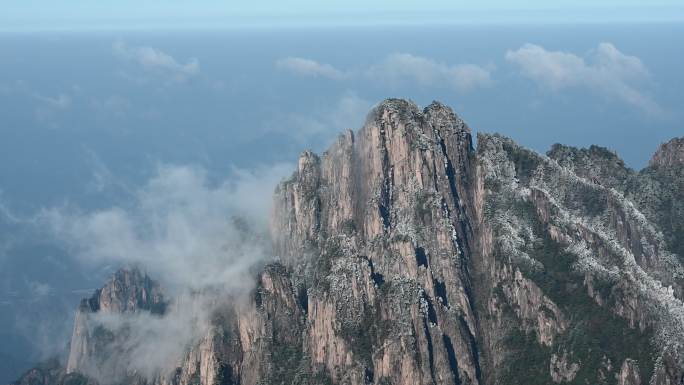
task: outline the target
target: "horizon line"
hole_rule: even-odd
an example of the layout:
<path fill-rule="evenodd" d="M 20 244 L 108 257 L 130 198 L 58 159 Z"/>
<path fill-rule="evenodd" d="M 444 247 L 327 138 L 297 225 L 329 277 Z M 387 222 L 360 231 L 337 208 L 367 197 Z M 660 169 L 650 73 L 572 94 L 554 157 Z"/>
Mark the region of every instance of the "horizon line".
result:
<path fill-rule="evenodd" d="M 259 30 L 263 31 L 272 30 L 295 30 L 351 28 L 398 27 L 446 27 L 469 26 L 495 26 L 508 27 L 541 26 L 558 27 L 576 25 L 684 25 L 684 15 L 666 19 L 620 19 L 534 20 L 457 20 L 453 21 L 435 20 L 424 20 L 414 21 L 396 20 L 368 22 L 343 22 L 331 23 L 321 22 L 299 23 L 294 22 L 280 23 L 270 23 L 266 22 L 233 24 L 211 23 L 157 23 L 142 25 L 135 23 L 126 23 L 69 25 L 0 27 L 0 34 L 32 34 L 55 33 L 96 33 L 119 32 L 218 32 Z"/>

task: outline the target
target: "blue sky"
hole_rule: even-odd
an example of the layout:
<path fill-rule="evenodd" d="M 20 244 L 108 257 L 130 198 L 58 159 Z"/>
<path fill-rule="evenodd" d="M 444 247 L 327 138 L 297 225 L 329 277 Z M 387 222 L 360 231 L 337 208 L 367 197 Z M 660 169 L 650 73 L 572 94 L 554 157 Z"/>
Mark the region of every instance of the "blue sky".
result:
<path fill-rule="evenodd" d="M 684 74 L 681 70 L 684 53 L 676 44 L 684 40 L 684 6 L 680 0 L 630 1 L 511 1 L 493 0 L 468 3 L 453 1 L 315 1 L 115 0 L 2 0 L 0 15 L 0 287 L 0 346 L 0 363 L 15 360 L 17 368 L 4 372 L 0 364 L 0 384 L 13 379 L 34 360 L 63 348 L 77 301 L 102 283 L 119 261 L 88 264 L 70 253 L 69 245 L 34 220 L 38 213 L 61 211 L 71 214 L 135 206 L 135 194 L 157 178 L 160 165 L 184 175 L 201 170 L 187 187 L 194 191 L 206 191 L 205 181 L 246 180 L 248 198 L 270 195 L 271 188 L 252 181 L 249 176 L 289 174 L 300 151 L 308 148 L 321 152 L 342 129 L 359 129 L 372 105 L 387 97 L 406 97 L 424 106 L 437 99 L 451 106 L 477 132 L 498 132 L 542 153 L 556 142 L 585 147 L 595 143 L 618 152 L 633 169 L 643 168 L 659 144 L 684 132 Z M 52 30 L 71 30 L 77 33 L 56 33 Z"/>
<path fill-rule="evenodd" d="M 0 18 L 0 30 L 21 31 L 60 29 L 140 29 L 163 28 L 222 28 L 256 26 L 294 26 L 399 23 L 463 22 L 472 23 L 485 22 L 524 23 L 545 22 L 655 22 L 684 20 L 684 6 L 680 0 L 656 0 L 647 2 L 631 0 L 600 0 L 596 1 L 576 0 L 545 1 L 531 0 L 514 2 L 501 0 L 469 1 L 449 1 L 435 0 L 425 1 L 391 0 L 365 1 L 358 0 L 332 1 L 298 0 L 286 1 L 267 0 L 246 2 L 210 0 L 187 1 L 175 0 L 116 0 L 89 1 L 85 0 L 5 0 Z"/>

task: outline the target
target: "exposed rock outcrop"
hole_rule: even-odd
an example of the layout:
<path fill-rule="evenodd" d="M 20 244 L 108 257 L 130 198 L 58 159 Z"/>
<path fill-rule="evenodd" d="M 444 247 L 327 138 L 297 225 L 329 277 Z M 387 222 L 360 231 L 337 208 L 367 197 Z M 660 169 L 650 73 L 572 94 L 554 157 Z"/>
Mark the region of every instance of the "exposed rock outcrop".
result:
<path fill-rule="evenodd" d="M 639 371 L 638 365 L 635 361 L 630 359 L 626 359 L 623 363 L 618 376 L 618 385 L 637 385 L 642 384 Z"/>
<path fill-rule="evenodd" d="M 157 283 L 137 269 L 121 269 L 116 272 L 106 285 L 96 291 L 90 298 L 82 300 L 75 317 L 74 326 L 66 368 L 66 374 L 79 371 L 84 372 L 84 368 L 99 364 L 92 362 L 98 355 L 100 348 L 99 341 L 102 330 L 94 330 L 89 323 L 89 316 L 94 313 L 124 313 L 146 311 L 159 314 L 163 313 L 166 305 L 161 289 Z M 101 357 L 102 360 L 108 360 L 110 357 Z M 93 335 L 98 332 L 98 336 Z"/>
<path fill-rule="evenodd" d="M 580 367 L 577 363 L 568 362 L 567 353 L 565 352 L 560 356 L 554 354 L 551 356 L 550 365 L 550 372 L 553 382 L 558 383 L 567 382 L 571 382 L 575 378 Z"/>
<path fill-rule="evenodd" d="M 345 131 L 323 155 L 304 151 L 292 176 L 275 190 L 272 232 L 275 260 L 259 273 L 250 299 L 226 299 L 212 310 L 211 323 L 168 372 L 151 376 L 124 368 L 127 383 L 171 385 L 276 384 L 581 384 L 680 384 L 684 371 L 684 323 L 682 255 L 670 235 L 678 232 L 677 221 L 663 222 L 661 208 L 652 206 L 645 197 L 658 196 L 676 206 L 677 193 L 664 186 L 661 192 L 638 187 L 642 181 L 662 180 L 627 168 L 615 154 L 598 147 L 583 150 L 557 145 L 544 157 L 498 135 L 480 134 L 474 150 L 470 128 L 448 107 L 436 102 L 423 109 L 406 100 L 388 99 L 374 108 L 360 132 Z M 89 374 L 87 363 L 107 349 L 108 339 L 89 334 L 89 314 L 143 312 L 164 314 L 168 306 L 157 286 L 139 273 L 122 271 L 78 311 L 67 372 Z M 670 147 L 655 157 L 659 172 L 675 173 Z M 38 384 L 64 383 L 64 375 L 49 377 L 27 373 Z"/>
<path fill-rule="evenodd" d="M 679 138 L 674 138 L 667 142 L 660 145 L 656 152 L 651 159 L 649 163 L 650 167 L 665 167 L 684 166 L 684 136 Z"/>

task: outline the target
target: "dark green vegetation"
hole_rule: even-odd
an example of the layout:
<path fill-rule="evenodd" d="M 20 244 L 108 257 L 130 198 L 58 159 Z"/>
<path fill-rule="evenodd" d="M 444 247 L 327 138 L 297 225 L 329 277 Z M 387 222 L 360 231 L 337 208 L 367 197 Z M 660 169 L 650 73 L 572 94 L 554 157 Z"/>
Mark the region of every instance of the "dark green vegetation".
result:
<path fill-rule="evenodd" d="M 379 336 L 383 331 L 379 329 L 380 320 L 375 310 L 364 303 L 364 308 L 358 319 L 351 320 L 347 320 L 341 324 L 340 335 L 349 344 L 356 359 L 365 365 L 372 366 L 372 361 L 373 347 L 378 346 Z"/>
<path fill-rule="evenodd" d="M 498 383 L 507 385 L 544 384 L 549 384 L 549 365 L 550 349 L 538 343 L 535 335 L 526 333 L 516 328 L 509 329 L 503 343 L 509 352 L 505 358 L 502 366 L 503 371 L 498 378 Z M 509 316 L 513 316 L 512 310 L 508 309 Z M 526 368 L 521 371 L 520 368 Z"/>
<path fill-rule="evenodd" d="M 681 261 L 684 261 L 684 167 L 674 167 L 670 168 L 660 167 L 648 167 L 640 172 L 637 176 L 629 181 L 626 190 L 626 195 L 636 203 L 652 223 L 658 224 L 659 229 L 663 232 L 667 246 L 673 253 L 677 254 Z"/>
<path fill-rule="evenodd" d="M 562 166 L 574 171 L 577 175 L 597 184 L 607 187 L 614 188 L 619 191 L 623 191 L 628 179 L 634 176 L 634 171 L 626 166 L 623 160 L 614 152 L 604 147 L 592 145 L 588 148 L 577 148 L 558 144 L 554 144 L 551 149 L 547 152 L 547 156 L 555 160 Z"/>
<path fill-rule="evenodd" d="M 549 357 L 553 352 L 560 356 L 564 350 L 568 353 L 569 361 L 578 363 L 580 368 L 571 384 L 616 384 L 616 379 L 611 375 L 602 379 L 600 375 L 604 362 L 610 361 L 615 371 L 627 357 L 638 361 L 641 378 L 652 378 L 655 353 L 651 344 L 652 330 L 641 331 L 629 327 L 627 321 L 611 313 L 606 307 L 600 306 L 589 296 L 583 282 L 584 275 L 576 271 L 574 267 L 577 257 L 573 254 L 566 252 L 564 246 L 551 239 L 545 226 L 533 217 L 534 207 L 528 203 L 527 217 L 534 225 L 534 231 L 540 239 L 527 249 L 529 256 L 543 264 L 544 269 L 529 269 L 523 265 L 519 266 L 524 276 L 533 281 L 560 309 L 568 318 L 568 328 L 558 337 L 558 341 L 552 349 L 539 344 L 535 336 L 516 329 L 509 330 L 505 343 L 514 353 L 509 356 L 509 361 L 505 366 L 510 370 L 502 375 L 502 383 L 511 384 L 548 384 Z M 596 278 L 597 288 L 603 297 L 610 301 L 614 289 L 612 283 Z M 516 371 L 520 367 L 525 367 L 526 371 Z M 509 316 L 514 316 L 509 308 Z"/>
<path fill-rule="evenodd" d="M 525 183 L 529 182 L 534 170 L 539 166 L 541 162 L 538 155 L 530 150 L 526 149 L 504 139 L 503 144 L 503 148 L 515 167 L 517 176 L 521 182 Z"/>
<path fill-rule="evenodd" d="M 587 149 L 581 149 L 557 144 L 546 154 L 551 158 L 574 172 L 578 175 L 601 186 L 613 188 L 622 193 L 627 198 L 636 204 L 640 211 L 663 232 L 668 249 L 684 261 L 684 167 L 677 165 L 666 166 L 652 165 L 637 172 L 627 167 L 617 154 L 605 148 L 597 146 L 591 146 Z M 587 208 L 590 214 L 595 212 L 591 209 L 599 210 L 604 204 L 597 195 L 587 194 L 586 199 L 597 199 L 588 203 Z"/>
<path fill-rule="evenodd" d="M 550 239 L 545 230 L 541 244 L 535 245 L 533 257 L 544 264 L 544 270 L 539 272 L 530 272 L 529 276 L 569 318 L 569 328 L 560 338 L 558 346 L 572 353 L 573 360 L 580 363 L 580 369 L 574 382 L 580 384 L 593 384 L 598 383 L 597 375 L 605 356 L 616 366 L 620 366 L 627 357 L 636 360 L 639 364 L 642 378 L 652 378 L 654 353 L 651 345 L 652 331 L 641 331 L 629 327 L 627 321 L 613 314 L 605 307 L 600 306 L 588 296 L 583 283 L 584 276 L 574 271 L 573 267 L 576 257 L 564 251 L 562 246 Z M 610 284 L 605 281 L 601 291 L 607 294 L 611 291 Z M 611 377 L 606 380 L 610 383 L 615 380 Z"/>
<path fill-rule="evenodd" d="M 271 357 L 273 365 L 269 384 L 292 384 L 298 373 L 298 369 L 303 362 L 304 355 L 300 344 L 292 343 L 289 341 L 283 341 L 279 335 L 275 334 L 272 343 Z"/>
<path fill-rule="evenodd" d="M 568 364 L 575 363 L 580 365 L 572 384 L 613 384 L 617 382 L 614 375 L 627 357 L 637 361 L 641 378 L 650 379 L 654 369 L 655 348 L 652 344 L 653 331 L 631 328 L 626 320 L 615 315 L 608 309 L 622 294 L 612 281 L 593 276 L 593 288 L 607 304 L 601 306 L 589 296 L 584 282 L 585 276 L 576 270 L 577 256 L 564 250 L 568 247 L 551 239 L 549 230 L 539 218 L 536 203 L 505 194 L 498 183 L 490 183 L 486 186 L 492 190 L 492 196 L 485 209 L 489 219 L 501 210 L 510 210 L 514 217 L 531 227 L 535 239 L 525 239 L 524 251 L 541 265 L 522 263 L 516 264 L 525 277 L 533 281 L 549 299 L 553 301 L 567 318 L 568 326 L 557 338 L 552 348 L 541 345 L 536 335 L 514 327 L 507 330 L 504 340 L 505 350 L 509 351 L 500 367 L 503 372 L 498 379 L 501 384 L 549 384 L 550 357 L 553 353 L 559 357 L 567 353 Z M 666 236 L 668 245 L 673 251 L 681 253 L 681 233 L 684 210 L 679 207 L 684 189 L 682 171 L 645 169 L 638 175 L 629 170 L 615 154 L 603 148 L 593 146 L 585 151 L 562 146 L 555 146 L 548 154 L 567 167 L 581 167 L 577 174 L 589 179 L 590 184 L 576 184 L 563 194 L 573 194 L 563 202 L 570 205 L 569 209 L 587 217 L 602 215 L 608 208 L 608 195 L 602 191 L 601 181 L 608 179 L 613 188 L 623 189 L 627 185 L 627 193 L 635 197 L 652 195 L 652 199 L 633 199 L 645 211 L 649 211 Z M 543 163 L 538 155 L 503 139 L 503 148 L 515 168 L 517 178 L 524 184 Z M 504 317 L 513 320 L 516 316 L 513 308 L 504 305 Z M 498 251 L 495 258 L 502 263 L 510 263 L 509 256 Z M 494 288 L 494 295 L 506 302 L 502 288 Z M 548 317 L 553 317 L 553 311 L 542 309 Z M 629 191 L 629 187 L 639 188 L 643 191 Z"/>

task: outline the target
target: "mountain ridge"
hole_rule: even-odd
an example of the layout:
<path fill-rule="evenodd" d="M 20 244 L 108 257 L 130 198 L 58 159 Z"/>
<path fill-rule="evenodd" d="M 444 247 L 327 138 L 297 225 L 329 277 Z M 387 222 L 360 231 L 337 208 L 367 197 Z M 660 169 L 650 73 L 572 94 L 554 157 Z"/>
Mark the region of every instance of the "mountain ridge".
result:
<path fill-rule="evenodd" d="M 276 259 L 259 273 L 250 301 L 217 308 L 210 327 L 187 349 L 171 371 L 147 376 L 129 366 L 118 368 L 122 377 L 104 377 L 88 362 L 107 349 L 108 340 L 93 335 L 93 306 L 79 310 L 70 349 L 80 351 L 78 360 L 50 376 L 31 371 L 16 384 L 117 383 L 154 384 L 530 384 L 539 383 L 680 384 L 684 375 L 683 255 L 677 240 L 684 215 L 679 215 L 678 184 L 684 179 L 677 167 L 683 149 L 676 138 L 657 151 L 652 165 L 638 172 L 628 169 L 616 154 L 596 146 L 585 150 L 556 144 L 543 156 L 497 134 L 479 134 L 474 149 L 471 130 L 450 108 L 436 101 L 423 109 L 408 100 L 387 99 L 373 109 L 359 132 L 346 131 L 320 156 L 308 151 L 301 154 L 295 173 L 276 187 L 271 232 Z M 122 271 L 109 287 L 110 298 L 115 312 L 152 310 L 141 297 L 164 303 L 150 280 L 142 286 L 125 277 L 142 277 L 134 271 Z M 663 206 L 675 208 L 674 214 L 663 213 Z"/>

